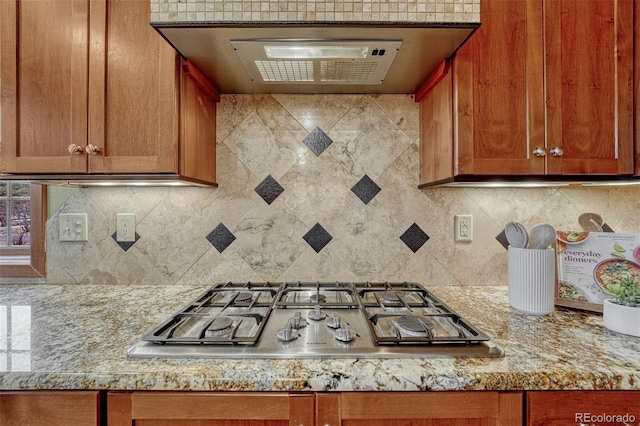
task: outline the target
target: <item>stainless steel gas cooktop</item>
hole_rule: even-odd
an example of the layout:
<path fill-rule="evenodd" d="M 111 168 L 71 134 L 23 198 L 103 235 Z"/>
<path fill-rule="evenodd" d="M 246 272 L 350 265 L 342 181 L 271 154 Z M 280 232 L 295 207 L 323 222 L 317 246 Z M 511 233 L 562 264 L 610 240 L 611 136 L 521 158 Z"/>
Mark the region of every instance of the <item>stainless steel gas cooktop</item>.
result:
<path fill-rule="evenodd" d="M 421 285 L 413 283 L 288 282 L 278 283 L 242 283 L 230 282 L 215 285 L 151 331 L 127 351 L 127 357 L 288 358 L 352 358 L 356 357 L 387 358 L 479 357 L 500 357 L 505 354 L 487 335 L 460 316 Z"/>

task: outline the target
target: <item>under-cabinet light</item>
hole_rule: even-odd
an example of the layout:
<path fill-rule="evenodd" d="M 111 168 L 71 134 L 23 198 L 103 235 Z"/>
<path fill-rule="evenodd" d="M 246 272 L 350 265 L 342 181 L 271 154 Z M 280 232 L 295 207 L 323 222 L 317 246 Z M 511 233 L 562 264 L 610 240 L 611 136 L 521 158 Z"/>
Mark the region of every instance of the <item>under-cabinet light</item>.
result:
<path fill-rule="evenodd" d="M 509 187 L 516 188 L 532 188 L 555 187 L 562 187 L 569 186 L 571 183 L 561 182 L 550 182 L 538 181 L 534 182 L 530 181 L 528 182 L 452 182 L 441 186 L 446 187 L 478 188 L 505 188 Z"/>
<path fill-rule="evenodd" d="M 609 181 L 595 182 L 591 182 L 583 183 L 582 186 L 587 187 L 604 187 L 627 186 L 640 186 L 640 179 L 633 180 L 617 180 Z"/>
<path fill-rule="evenodd" d="M 366 58 L 368 51 L 368 46 L 333 46 L 329 45 L 307 46 L 301 46 L 264 46 L 265 52 L 268 58 L 273 59 L 361 59 Z"/>

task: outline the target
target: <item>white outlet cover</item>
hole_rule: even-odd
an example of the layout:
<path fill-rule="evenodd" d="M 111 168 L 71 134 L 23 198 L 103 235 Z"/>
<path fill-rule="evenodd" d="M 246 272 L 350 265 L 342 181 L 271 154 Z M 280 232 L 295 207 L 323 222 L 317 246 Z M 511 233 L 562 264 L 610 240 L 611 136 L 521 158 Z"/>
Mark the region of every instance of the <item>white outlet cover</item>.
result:
<path fill-rule="evenodd" d="M 457 242 L 471 242 L 473 239 L 473 216 L 469 214 L 465 214 L 461 215 L 454 215 L 454 240 Z"/>
<path fill-rule="evenodd" d="M 135 242 L 135 213 L 116 213 L 116 242 Z"/>
<path fill-rule="evenodd" d="M 87 213 L 59 213 L 59 241 L 72 241 L 79 242 L 88 241 L 88 217 Z"/>

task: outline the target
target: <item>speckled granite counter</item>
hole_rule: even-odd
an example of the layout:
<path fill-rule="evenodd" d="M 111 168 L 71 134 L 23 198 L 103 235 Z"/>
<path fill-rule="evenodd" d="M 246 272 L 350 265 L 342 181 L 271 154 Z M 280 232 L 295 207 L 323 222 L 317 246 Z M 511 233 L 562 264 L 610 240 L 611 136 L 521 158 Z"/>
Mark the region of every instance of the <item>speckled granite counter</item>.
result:
<path fill-rule="evenodd" d="M 156 324 L 204 291 L 205 286 L 95 286 L 2 285 L 0 289 L 0 389 L 237 390 L 305 390 L 309 391 L 390 390 L 500 390 L 543 389 L 640 389 L 640 339 L 617 334 L 604 328 L 601 316 L 560 309 L 545 317 L 534 317 L 518 313 L 508 306 L 506 287 L 429 287 L 437 296 L 491 336 L 505 351 L 505 357 L 496 359 L 357 359 L 311 360 L 126 359 L 125 350 Z"/>

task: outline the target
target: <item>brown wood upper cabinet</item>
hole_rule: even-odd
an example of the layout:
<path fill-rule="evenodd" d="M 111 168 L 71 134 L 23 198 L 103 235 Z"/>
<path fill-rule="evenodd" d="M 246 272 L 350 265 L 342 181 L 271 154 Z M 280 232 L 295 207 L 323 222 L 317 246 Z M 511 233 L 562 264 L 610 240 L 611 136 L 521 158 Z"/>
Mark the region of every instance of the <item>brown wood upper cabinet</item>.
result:
<path fill-rule="evenodd" d="M 449 71 L 440 83 L 420 99 L 421 129 L 421 183 L 426 184 L 451 180 L 459 176 L 629 175 L 634 172 L 633 133 L 633 0 L 605 0 L 594 2 L 575 0 L 483 0 L 481 11 L 482 25 L 451 61 Z"/>
<path fill-rule="evenodd" d="M 184 73 L 174 49 L 149 25 L 150 2 L 146 0 L 47 0 L 40 1 L 9 0 L 0 2 L 2 25 L 2 173 L 84 174 L 176 173 L 209 183 L 215 183 L 215 169 L 215 104 L 219 97 L 206 80 L 194 78 L 195 68 Z M 197 129 L 185 129 L 184 123 L 198 125 Z M 195 112 L 196 117 L 184 117 L 186 111 Z"/>

